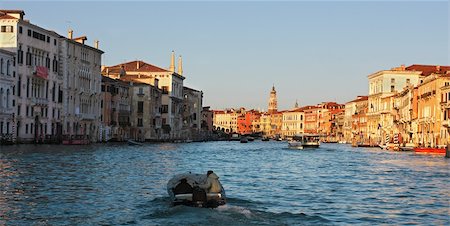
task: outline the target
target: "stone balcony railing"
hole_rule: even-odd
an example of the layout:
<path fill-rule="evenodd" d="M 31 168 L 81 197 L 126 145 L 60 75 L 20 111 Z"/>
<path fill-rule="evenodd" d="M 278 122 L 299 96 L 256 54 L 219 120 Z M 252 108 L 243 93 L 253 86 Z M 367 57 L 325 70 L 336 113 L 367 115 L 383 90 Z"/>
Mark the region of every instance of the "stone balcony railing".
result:
<path fill-rule="evenodd" d="M 47 99 L 43 98 L 33 97 L 32 99 L 31 97 L 31 102 L 35 105 L 39 105 L 44 106 L 48 105 L 48 101 L 49 102 Z"/>
<path fill-rule="evenodd" d="M 80 116 L 81 119 L 84 120 L 82 119 L 87 120 L 95 120 L 96 116 L 95 118 L 95 114 L 81 113 Z"/>
<path fill-rule="evenodd" d="M 0 108 L 0 114 L 10 114 L 14 113 L 14 112 L 13 108 Z"/>

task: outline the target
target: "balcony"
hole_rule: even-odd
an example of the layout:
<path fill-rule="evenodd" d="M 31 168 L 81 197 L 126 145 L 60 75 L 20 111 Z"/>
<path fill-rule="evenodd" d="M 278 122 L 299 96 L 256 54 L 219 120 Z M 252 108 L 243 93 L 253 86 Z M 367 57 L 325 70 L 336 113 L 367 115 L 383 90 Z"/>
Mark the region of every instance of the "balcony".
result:
<path fill-rule="evenodd" d="M 43 106 L 47 106 L 48 104 L 48 100 L 44 98 L 40 98 L 35 97 L 31 98 L 31 101 L 33 105 Z"/>
<path fill-rule="evenodd" d="M 96 119 L 95 114 L 93 114 L 81 113 L 80 116 L 81 119 L 84 120 L 94 120 Z"/>
<path fill-rule="evenodd" d="M 450 102 L 442 102 L 440 103 L 442 108 L 447 109 L 449 109 L 450 107 Z"/>
<path fill-rule="evenodd" d="M 0 114 L 10 114 L 14 113 L 14 109 L 12 108 L 0 108 Z"/>
<path fill-rule="evenodd" d="M 448 119 L 443 121 L 442 122 L 442 126 L 448 129 L 450 128 L 450 120 Z"/>

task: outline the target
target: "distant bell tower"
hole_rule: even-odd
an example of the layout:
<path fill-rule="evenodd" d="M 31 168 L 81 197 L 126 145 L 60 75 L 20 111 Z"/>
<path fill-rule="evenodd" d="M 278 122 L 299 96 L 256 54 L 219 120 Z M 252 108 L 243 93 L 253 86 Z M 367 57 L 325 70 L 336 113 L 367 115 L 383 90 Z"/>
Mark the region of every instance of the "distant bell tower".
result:
<path fill-rule="evenodd" d="M 268 109 L 268 113 L 271 114 L 272 114 L 277 112 L 277 99 L 275 87 L 273 86 L 271 91 L 270 94 Z"/>

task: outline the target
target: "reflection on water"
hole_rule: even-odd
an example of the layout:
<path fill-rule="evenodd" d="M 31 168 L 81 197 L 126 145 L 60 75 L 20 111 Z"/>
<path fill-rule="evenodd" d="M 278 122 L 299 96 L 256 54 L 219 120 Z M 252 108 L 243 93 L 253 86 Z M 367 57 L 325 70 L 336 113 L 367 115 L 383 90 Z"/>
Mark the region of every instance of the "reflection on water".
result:
<path fill-rule="evenodd" d="M 256 141 L 245 144 L 234 142 L 222 142 L 175 144 L 147 144 L 139 147 L 123 145 L 62 146 L 28 145 L 0 147 L 0 225 L 31 225 L 35 224 L 54 225 L 100 225 L 253 225 L 382 224 L 420 224 L 449 225 L 449 212 L 450 160 L 440 156 L 418 155 L 406 152 L 390 152 L 377 149 L 359 149 L 337 144 L 323 144 L 320 149 L 306 151 L 286 149 L 287 144 L 283 142 L 264 142 Z M 220 177 L 229 197 L 228 204 L 215 209 L 199 209 L 183 206 L 171 207 L 166 191 L 166 184 L 172 175 L 187 171 L 203 173 L 212 168 Z"/>

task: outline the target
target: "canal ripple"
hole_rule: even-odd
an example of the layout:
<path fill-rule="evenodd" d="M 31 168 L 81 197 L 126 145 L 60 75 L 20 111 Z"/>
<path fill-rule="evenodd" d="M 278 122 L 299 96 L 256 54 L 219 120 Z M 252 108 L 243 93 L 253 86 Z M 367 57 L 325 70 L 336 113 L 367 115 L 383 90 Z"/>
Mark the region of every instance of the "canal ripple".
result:
<path fill-rule="evenodd" d="M 376 224 L 393 225 L 449 225 L 450 201 L 450 160 L 438 155 L 419 155 L 409 152 L 389 152 L 375 148 L 361 149 L 339 144 L 324 144 L 317 150 L 288 150 L 285 142 L 266 142 L 257 141 L 245 144 L 234 142 L 219 142 L 176 144 L 148 144 L 139 147 L 116 144 L 81 146 L 40 145 L 0 146 L 0 225 L 245 225 L 346 225 L 350 224 L 369 225 Z M 166 190 L 166 184 L 172 175 L 183 172 L 196 172 L 203 173 L 211 169 L 218 174 L 227 192 L 228 204 L 215 209 L 203 209 L 181 206 L 171 207 Z"/>

